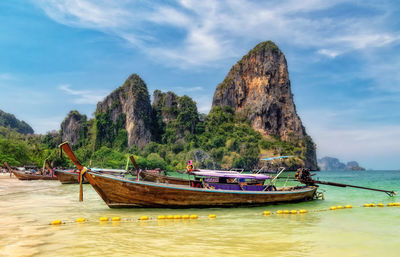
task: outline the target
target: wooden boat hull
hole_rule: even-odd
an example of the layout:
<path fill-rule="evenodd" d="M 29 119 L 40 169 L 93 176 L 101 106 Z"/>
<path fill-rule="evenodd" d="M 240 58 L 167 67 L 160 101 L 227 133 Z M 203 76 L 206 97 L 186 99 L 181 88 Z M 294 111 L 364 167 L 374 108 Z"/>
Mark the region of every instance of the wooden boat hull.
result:
<path fill-rule="evenodd" d="M 157 183 L 142 181 L 135 181 L 89 172 L 85 174 L 86 178 L 110 208 L 135 207 L 154 207 L 181 208 L 204 207 L 225 207 L 265 205 L 279 203 L 296 202 L 312 200 L 318 187 L 303 187 L 289 191 L 245 191 L 217 190 L 198 188 L 194 188 L 189 186 L 168 184 Z"/>
<path fill-rule="evenodd" d="M 55 173 L 59 181 L 63 184 L 79 184 L 79 173 L 73 172 L 64 171 L 60 170 L 55 170 Z M 85 181 L 83 181 L 84 184 L 89 182 Z"/>
<path fill-rule="evenodd" d="M 57 180 L 57 178 L 56 176 L 50 177 L 52 176 L 41 175 L 31 174 L 15 170 L 12 170 L 13 174 L 20 180 Z"/>

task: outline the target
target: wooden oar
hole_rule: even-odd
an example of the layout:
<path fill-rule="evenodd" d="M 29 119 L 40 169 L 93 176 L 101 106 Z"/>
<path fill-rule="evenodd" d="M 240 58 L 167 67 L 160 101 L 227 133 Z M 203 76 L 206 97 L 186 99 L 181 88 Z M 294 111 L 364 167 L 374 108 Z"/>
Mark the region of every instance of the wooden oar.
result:
<path fill-rule="evenodd" d="M 64 150 L 64 151 L 71 160 L 80 171 L 79 178 L 80 186 L 79 197 L 79 201 L 83 201 L 83 188 L 82 184 L 83 176 L 82 172 L 86 172 L 86 168 L 82 165 L 76 157 L 69 145 L 68 142 L 65 142 L 59 145 L 60 149 L 60 157 L 62 152 L 61 149 Z"/>

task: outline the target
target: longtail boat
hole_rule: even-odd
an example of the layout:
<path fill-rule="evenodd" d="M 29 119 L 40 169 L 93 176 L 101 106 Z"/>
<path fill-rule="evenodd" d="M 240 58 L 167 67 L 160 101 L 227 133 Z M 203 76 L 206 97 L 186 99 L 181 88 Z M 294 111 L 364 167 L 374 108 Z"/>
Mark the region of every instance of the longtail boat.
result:
<path fill-rule="evenodd" d="M 67 143 L 60 144 L 60 146 L 100 196 L 110 208 L 133 207 L 157 207 L 180 208 L 205 207 L 223 207 L 246 206 L 265 205 L 277 203 L 294 202 L 312 200 L 317 190 L 317 186 L 302 186 L 278 188 L 272 188 L 261 183 L 248 185 L 244 184 L 233 187 L 227 183 L 212 183 L 204 180 L 196 180 L 190 185 L 182 185 L 159 183 L 126 179 L 94 172 L 82 165 L 78 160 Z M 268 176 L 258 174 L 257 176 L 238 174 L 217 173 L 213 174 L 199 174 L 199 176 L 211 178 L 222 177 L 217 174 L 223 174 L 222 178 L 228 182 L 228 179 L 237 179 L 239 182 L 246 179 L 264 181 Z M 83 200 L 83 191 L 81 186 L 80 195 L 80 200 Z"/>
<path fill-rule="evenodd" d="M 57 177 L 55 176 L 38 174 L 32 173 L 28 171 L 14 170 L 13 169 L 13 174 L 20 180 L 57 180 Z"/>
<path fill-rule="evenodd" d="M 65 170 L 55 169 L 54 172 L 56 175 L 59 181 L 63 184 L 78 184 L 79 182 L 79 177 L 80 171 L 72 169 L 70 170 Z M 102 174 L 107 174 L 117 176 L 122 176 L 122 175 L 127 172 L 125 170 L 109 169 L 93 168 L 92 171 L 95 172 Z M 85 179 L 82 183 L 86 184 L 88 183 Z"/>
<path fill-rule="evenodd" d="M 74 170 L 63 170 L 55 169 L 54 172 L 58 179 L 62 184 L 78 184 L 79 182 L 79 172 L 77 172 Z M 82 182 L 85 183 L 89 183 L 86 181 Z"/>
<path fill-rule="evenodd" d="M 306 201 L 312 199 L 318 187 L 306 187 L 308 186 L 279 188 L 275 191 L 264 191 L 265 186 L 257 186 L 240 189 L 240 185 L 236 188 L 230 188 L 231 185 L 215 183 L 210 184 L 206 187 L 196 187 L 189 185 L 179 185 L 158 183 L 143 181 L 136 181 L 105 175 L 98 174 L 88 171 L 85 176 L 89 182 L 109 207 L 157 207 L 180 208 L 203 207 L 225 207 L 253 205 L 263 205 L 276 203 Z"/>
<path fill-rule="evenodd" d="M 11 172 L 20 180 L 57 180 L 57 178 L 58 177 L 54 176 L 53 172 L 48 165 L 46 161 L 46 163 L 45 166 L 47 170 L 48 174 L 37 174 L 36 172 L 32 172 L 28 170 L 25 170 L 24 168 L 20 170 L 18 169 L 12 169 L 7 165 L 9 164 L 4 163 L 5 165 L 9 170 Z M 47 171 L 42 171 L 42 173 L 45 173 Z"/>

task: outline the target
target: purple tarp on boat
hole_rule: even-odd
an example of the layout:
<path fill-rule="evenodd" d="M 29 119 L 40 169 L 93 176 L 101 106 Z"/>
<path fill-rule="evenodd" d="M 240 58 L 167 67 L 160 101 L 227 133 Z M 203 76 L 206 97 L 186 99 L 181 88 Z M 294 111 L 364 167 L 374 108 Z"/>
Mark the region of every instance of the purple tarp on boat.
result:
<path fill-rule="evenodd" d="M 264 185 L 243 185 L 241 188 L 239 184 L 230 184 L 212 183 L 208 183 L 208 186 L 212 187 L 213 189 L 230 190 L 235 190 L 242 191 L 240 190 L 247 191 L 262 191 L 266 188 L 265 187 Z"/>
<path fill-rule="evenodd" d="M 252 179 L 263 180 L 270 179 L 270 176 L 265 175 L 261 174 L 249 174 L 231 173 L 232 172 L 227 173 L 210 171 L 196 171 L 192 173 L 199 176 L 212 177 L 216 177 L 233 178 Z"/>

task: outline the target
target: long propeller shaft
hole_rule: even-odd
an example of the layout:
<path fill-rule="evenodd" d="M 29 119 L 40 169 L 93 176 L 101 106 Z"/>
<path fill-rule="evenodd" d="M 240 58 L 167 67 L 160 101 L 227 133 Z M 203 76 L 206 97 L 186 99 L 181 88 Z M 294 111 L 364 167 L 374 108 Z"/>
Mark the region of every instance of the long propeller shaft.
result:
<path fill-rule="evenodd" d="M 383 192 L 389 195 L 390 196 L 397 195 L 397 193 L 393 191 L 378 189 L 366 187 L 353 185 L 339 183 L 333 182 L 320 181 L 314 180 L 312 181 L 316 184 L 321 184 L 333 186 L 342 187 L 349 187 L 362 189 L 374 191 Z"/>

